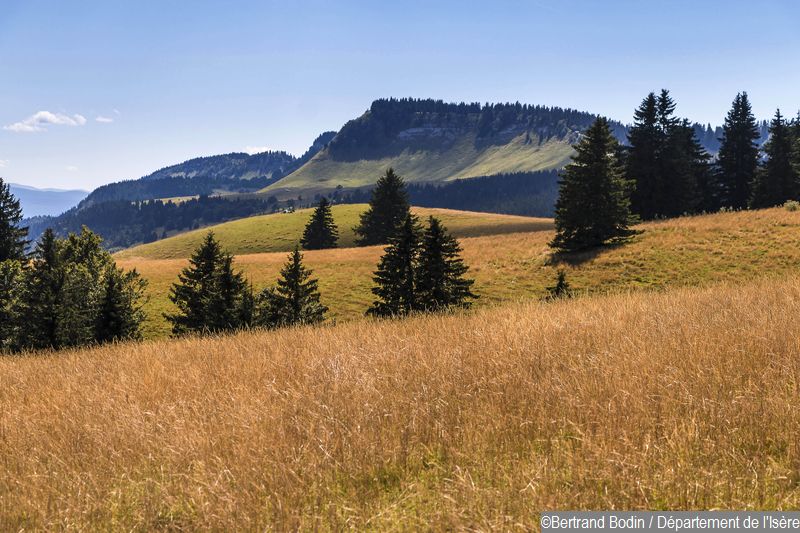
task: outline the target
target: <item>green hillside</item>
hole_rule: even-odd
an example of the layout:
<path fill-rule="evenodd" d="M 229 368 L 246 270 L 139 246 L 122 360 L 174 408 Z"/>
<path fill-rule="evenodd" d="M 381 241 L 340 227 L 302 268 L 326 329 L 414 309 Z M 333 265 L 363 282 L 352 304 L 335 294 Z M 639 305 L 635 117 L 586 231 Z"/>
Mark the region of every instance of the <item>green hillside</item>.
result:
<path fill-rule="evenodd" d="M 312 209 L 305 209 L 290 213 L 281 213 L 245 218 L 196 230 L 151 243 L 134 247 L 116 254 L 121 259 L 138 258 L 157 259 L 188 258 L 208 231 L 212 230 L 228 251 L 237 255 L 270 252 L 281 252 L 291 250 L 298 242 L 311 214 Z M 433 214 L 441 219 L 447 228 L 458 237 L 468 237 L 545 230 L 552 228 L 552 221 L 547 219 L 425 208 L 412 208 L 421 219 Z M 367 208 L 365 204 L 349 205 L 337 205 L 332 208 L 334 219 L 339 229 L 340 236 L 339 247 L 354 246 L 353 228 L 359 223 L 359 215 Z"/>

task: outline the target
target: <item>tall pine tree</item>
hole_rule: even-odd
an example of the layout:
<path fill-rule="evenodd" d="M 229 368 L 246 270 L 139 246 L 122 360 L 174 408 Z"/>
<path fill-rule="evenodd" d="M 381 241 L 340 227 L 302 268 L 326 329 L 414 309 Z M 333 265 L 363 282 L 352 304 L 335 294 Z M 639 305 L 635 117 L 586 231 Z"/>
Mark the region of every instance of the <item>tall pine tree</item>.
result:
<path fill-rule="evenodd" d="M 752 195 L 750 206 L 756 208 L 770 207 L 781 204 L 787 200 L 796 198 L 798 194 L 798 176 L 792 162 L 793 139 L 792 132 L 789 125 L 778 110 L 770 124 L 769 139 L 763 147 L 768 159 L 763 166 L 757 173 L 753 184 Z"/>
<path fill-rule="evenodd" d="M 33 251 L 31 264 L 24 277 L 18 316 L 26 318 L 27 324 L 19 330 L 19 346 L 29 348 L 57 348 L 58 319 L 59 315 L 58 309 L 65 277 L 60 250 L 61 246 L 52 229 L 46 229 Z"/>
<path fill-rule="evenodd" d="M 145 317 L 142 304 L 147 283 L 135 270 L 126 272 L 114 266 L 110 266 L 106 272 L 104 292 L 100 306 L 96 324 L 96 340 L 100 343 L 128 340 L 137 340 L 142 338 L 141 327 Z"/>
<path fill-rule="evenodd" d="M 555 216 L 556 236 L 550 246 L 562 251 L 578 251 L 602 245 L 608 242 L 623 239 L 633 234 L 628 225 L 633 221 L 630 211 L 629 183 L 625 180 L 619 158 L 618 144 L 611 132 L 607 119 L 600 116 L 585 133 L 580 142 L 575 146 L 576 152 L 572 163 L 566 166 L 561 178 Z"/>
<path fill-rule="evenodd" d="M 659 126 L 659 113 L 658 102 L 655 94 L 651 92 L 634 112 L 634 124 L 628 133 L 628 141 L 629 145 L 625 169 L 627 178 L 632 182 L 631 201 L 631 209 L 643 219 L 648 220 L 656 217 L 659 213 L 659 204 L 663 191 L 663 185 L 658 162 L 660 148 L 663 142 L 663 134 Z"/>
<path fill-rule="evenodd" d="M 423 311 L 436 311 L 456 307 L 466 308 L 470 306 L 470 300 L 478 297 L 470 291 L 474 281 L 464 277 L 468 269 L 460 256 L 461 248 L 457 241 L 446 229 L 437 218 L 431 216 L 427 227 L 422 237 L 421 247 L 415 274 L 418 306 Z"/>
<path fill-rule="evenodd" d="M 354 230 L 357 236 L 356 243 L 360 246 L 387 244 L 399 226 L 401 226 L 411 210 L 407 193 L 403 179 L 395 173 L 390 167 L 378 181 L 372 193 L 368 209 L 360 216 L 360 224 Z"/>
<path fill-rule="evenodd" d="M 28 243 L 26 239 L 29 229 L 19 226 L 22 219 L 22 210 L 18 199 L 11 193 L 9 185 L 0 177 L 0 262 L 7 260 L 22 260 L 24 257 L 25 248 Z"/>
<path fill-rule="evenodd" d="M 296 247 L 282 269 L 276 287 L 266 289 L 259 295 L 256 314 L 256 325 L 269 328 L 274 328 L 298 325 L 316 324 L 324 320 L 328 308 L 321 304 L 317 280 L 311 278 L 312 271 L 304 266 L 302 262 L 302 255 Z"/>
<path fill-rule="evenodd" d="M 336 247 L 338 239 L 338 230 L 333 220 L 330 203 L 326 197 L 322 197 L 305 228 L 301 243 L 302 247 L 307 250 L 311 250 L 332 248 Z"/>
<path fill-rule="evenodd" d="M 386 317 L 405 315 L 417 310 L 419 303 L 416 290 L 416 263 L 420 245 L 419 231 L 415 217 L 408 213 L 403 224 L 390 240 L 389 246 L 385 248 L 385 253 L 381 258 L 373 279 L 377 285 L 372 289 L 373 294 L 378 298 L 368 310 L 367 315 Z"/>
<path fill-rule="evenodd" d="M 746 92 L 738 93 L 726 117 L 723 128 L 723 135 L 718 156 L 718 164 L 719 180 L 722 188 L 723 206 L 739 209 L 747 207 L 752 195 L 751 186 L 756 176 L 759 152 L 757 142 L 760 137 L 759 130 Z"/>

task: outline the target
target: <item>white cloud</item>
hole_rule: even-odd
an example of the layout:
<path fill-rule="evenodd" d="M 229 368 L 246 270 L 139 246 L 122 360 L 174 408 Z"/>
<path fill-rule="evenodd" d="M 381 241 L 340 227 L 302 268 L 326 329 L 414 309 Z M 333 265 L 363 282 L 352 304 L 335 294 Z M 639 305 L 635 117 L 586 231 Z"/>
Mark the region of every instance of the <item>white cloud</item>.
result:
<path fill-rule="evenodd" d="M 114 122 L 114 119 L 109 117 L 104 116 L 100 115 L 102 116 L 97 116 L 95 120 L 99 123 L 110 123 Z"/>
<path fill-rule="evenodd" d="M 66 170 L 70 172 L 76 172 L 79 170 L 77 166 L 73 166 L 71 165 L 66 167 Z"/>
<path fill-rule="evenodd" d="M 244 152 L 251 155 L 269 151 L 271 150 L 271 147 L 267 146 L 247 146 L 244 148 Z"/>
<path fill-rule="evenodd" d="M 19 122 L 10 125 L 4 126 L 4 130 L 21 133 L 39 132 L 47 130 L 46 126 L 53 125 L 82 126 L 86 124 L 87 120 L 85 117 L 79 114 L 69 115 L 58 113 L 54 113 L 47 111 L 40 111 Z"/>
<path fill-rule="evenodd" d="M 5 168 L 9 162 L 8 160 L 0 160 L 0 168 Z"/>

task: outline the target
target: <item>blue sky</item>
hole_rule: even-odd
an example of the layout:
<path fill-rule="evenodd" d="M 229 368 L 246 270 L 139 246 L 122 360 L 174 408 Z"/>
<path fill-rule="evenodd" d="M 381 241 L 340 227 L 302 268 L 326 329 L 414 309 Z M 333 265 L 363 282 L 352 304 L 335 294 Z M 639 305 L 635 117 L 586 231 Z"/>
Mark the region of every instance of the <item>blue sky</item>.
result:
<path fill-rule="evenodd" d="M 737 90 L 749 91 L 758 118 L 768 118 L 778 106 L 789 116 L 800 108 L 800 7 L 794 1 L 551 1 L 547 0 L 443 1 L 343 1 L 79 0 L 2 0 L 0 7 L 0 177 L 34 186 L 91 188 L 111 181 L 136 178 L 159 168 L 193 157 L 263 147 L 301 154 L 319 132 L 336 128 L 366 110 L 373 99 L 390 96 L 434 97 L 450 101 L 513 101 L 578 108 L 629 122 L 633 109 L 648 91 L 667 87 L 678 101 L 678 112 L 694 121 L 720 123 Z"/>

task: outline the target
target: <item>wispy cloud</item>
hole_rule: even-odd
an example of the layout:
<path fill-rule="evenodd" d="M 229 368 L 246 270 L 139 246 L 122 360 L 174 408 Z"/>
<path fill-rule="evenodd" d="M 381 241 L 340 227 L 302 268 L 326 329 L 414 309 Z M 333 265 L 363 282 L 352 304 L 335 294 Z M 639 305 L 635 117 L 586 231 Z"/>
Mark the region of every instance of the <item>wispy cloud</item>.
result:
<path fill-rule="evenodd" d="M 100 115 L 102 116 L 97 116 L 95 120 L 99 123 L 110 123 L 114 122 L 114 119 L 109 117 L 104 116 Z"/>
<path fill-rule="evenodd" d="M 9 131 L 21 133 L 26 133 L 46 131 L 48 126 L 54 125 L 81 126 L 85 125 L 87 121 L 85 117 L 79 114 L 69 115 L 58 113 L 54 113 L 47 111 L 40 111 L 19 122 L 5 126 L 4 129 Z"/>
<path fill-rule="evenodd" d="M 71 165 L 66 167 L 66 170 L 70 172 L 76 172 L 79 170 L 77 166 L 76 166 Z"/>
<path fill-rule="evenodd" d="M 266 152 L 271 150 L 271 147 L 267 146 L 247 146 L 244 148 L 244 152 L 251 155 L 259 153 Z"/>
<path fill-rule="evenodd" d="M 9 162 L 8 160 L 4 160 L 0 159 L 0 168 L 5 168 Z"/>

